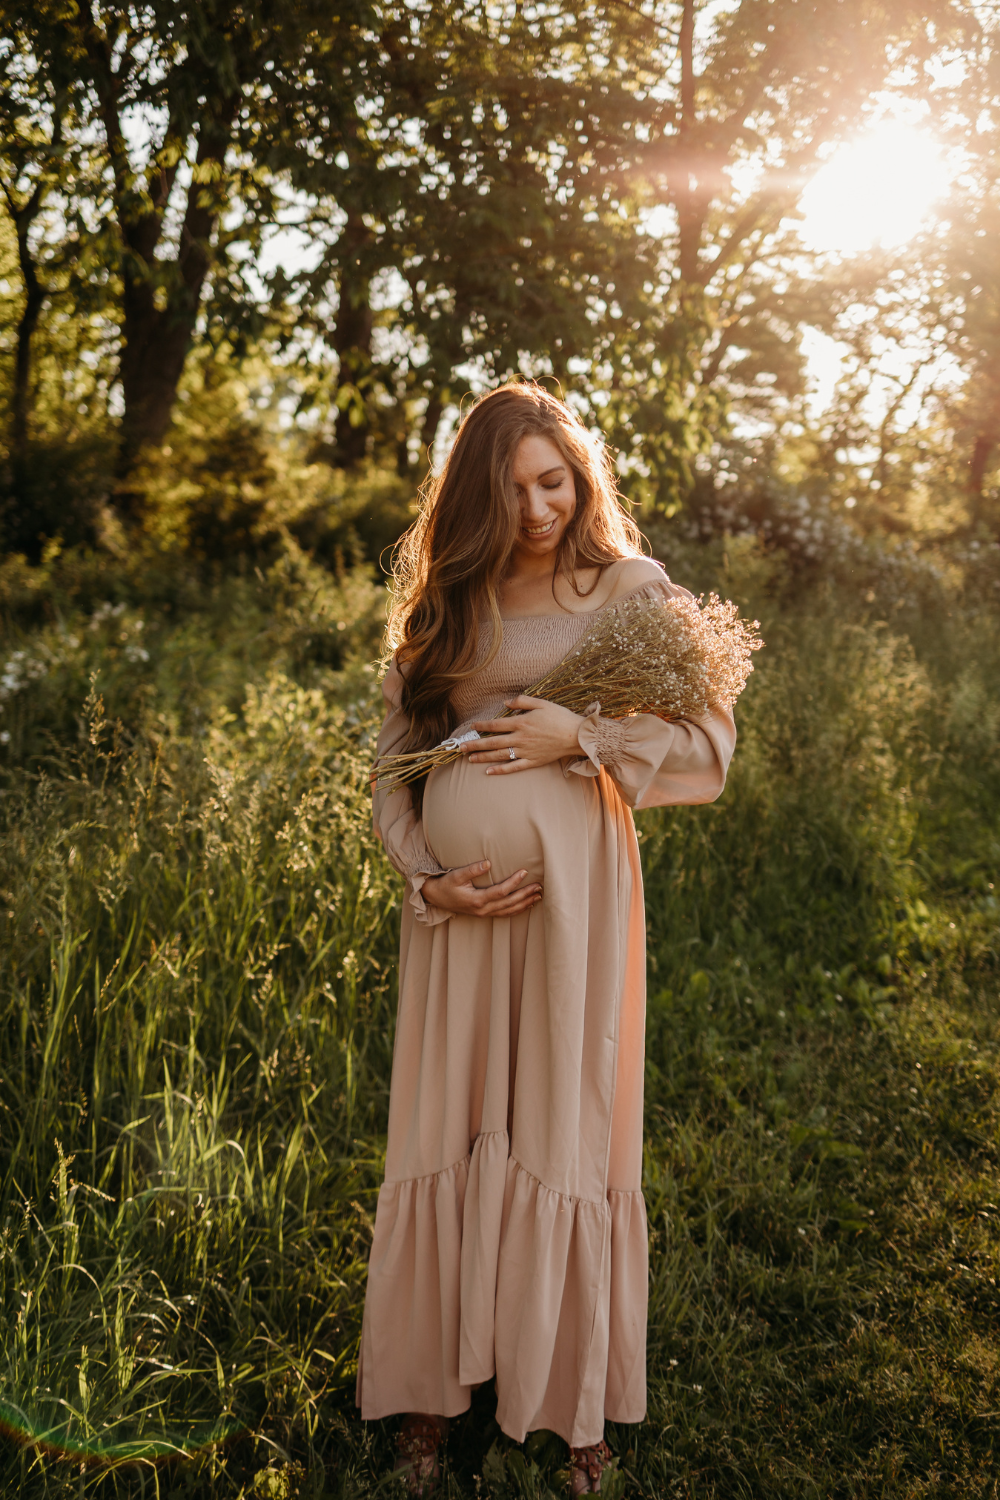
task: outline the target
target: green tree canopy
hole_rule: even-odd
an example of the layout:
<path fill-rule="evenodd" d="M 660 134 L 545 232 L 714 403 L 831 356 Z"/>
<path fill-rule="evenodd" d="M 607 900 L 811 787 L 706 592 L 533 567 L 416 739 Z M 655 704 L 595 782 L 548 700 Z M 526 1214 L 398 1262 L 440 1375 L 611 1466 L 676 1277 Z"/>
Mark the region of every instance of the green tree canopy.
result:
<path fill-rule="evenodd" d="M 58 295 L 104 320 L 118 406 L 120 505 L 130 505 L 128 476 L 144 447 L 164 440 L 188 355 L 198 342 L 270 347 L 285 366 L 301 412 L 314 406 L 318 454 L 343 467 L 388 450 L 402 470 L 418 462 L 445 409 L 478 381 L 514 371 L 552 375 L 618 448 L 626 483 L 636 497 L 669 509 L 691 484 L 693 461 L 721 429 L 733 401 L 759 414 L 801 389 L 800 326 L 823 319 L 824 287 L 809 275 L 788 218 L 824 150 L 861 120 L 875 93 L 893 79 L 914 94 L 929 92 L 942 49 L 973 48 L 979 35 L 974 8 L 959 1 L 748 0 L 711 15 L 694 0 L 659 3 L 386 3 L 262 0 L 257 5 L 40 1 L 31 10 L 0 0 L 2 105 L 7 123 L 0 172 L 22 277 L 11 424 L 11 447 L 23 450 L 31 428 L 31 343 Z"/>

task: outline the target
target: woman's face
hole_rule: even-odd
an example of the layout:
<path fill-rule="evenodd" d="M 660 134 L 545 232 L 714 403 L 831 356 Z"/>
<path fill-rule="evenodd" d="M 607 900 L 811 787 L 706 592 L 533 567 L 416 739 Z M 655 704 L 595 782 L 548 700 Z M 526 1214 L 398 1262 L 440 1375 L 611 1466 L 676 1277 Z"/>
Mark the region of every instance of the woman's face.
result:
<path fill-rule="evenodd" d="M 576 494 L 573 472 L 559 449 L 548 437 L 532 435 L 522 439 L 516 451 L 513 472 L 519 502 L 521 526 L 516 550 L 524 556 L 540 558 L 555 552 L 576 510 Z"/>

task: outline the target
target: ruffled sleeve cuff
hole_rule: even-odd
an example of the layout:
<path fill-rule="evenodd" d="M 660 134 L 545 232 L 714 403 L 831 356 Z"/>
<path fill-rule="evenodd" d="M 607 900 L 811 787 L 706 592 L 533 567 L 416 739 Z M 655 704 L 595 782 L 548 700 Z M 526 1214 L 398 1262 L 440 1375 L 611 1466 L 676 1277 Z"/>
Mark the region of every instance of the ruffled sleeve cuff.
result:
<path fill-rule="evenodd" d="M 574 773 L 587 776 L 597 776 L 602 766 L 613 766 L 620 763 L 627 751 L 627 731 L 624 723 L 600 717 L 600 703 L 592 703 L 581 720 L 578 732 L 578 741 L 583 754 L 582 758 L 571 760 L 565 765 L 564 774 Z"/>
<path fill-rule="evenodd" d="M 422 896 L 422 887 L 427 879 L 446 872 L 429 853 L 418 858 L 414 866 L 405 872 L 407 883 L 410 889 L 409 903 L 414 909 L 416 921 L 423 925 L 437 925 L 450 919 L 451 913 L 429 905 Z"/>

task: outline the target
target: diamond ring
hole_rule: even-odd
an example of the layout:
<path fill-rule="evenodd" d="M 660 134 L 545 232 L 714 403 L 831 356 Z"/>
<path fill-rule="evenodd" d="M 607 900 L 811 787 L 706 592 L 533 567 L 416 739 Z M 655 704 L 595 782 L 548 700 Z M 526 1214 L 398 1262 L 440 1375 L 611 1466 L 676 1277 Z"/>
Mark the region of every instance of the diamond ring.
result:
<path fill-rule="evenodd" d="M 517 757 L 516 753 L 513 747 L 508 747 L 508 753 L 510 761 L 515 761 Z"/>

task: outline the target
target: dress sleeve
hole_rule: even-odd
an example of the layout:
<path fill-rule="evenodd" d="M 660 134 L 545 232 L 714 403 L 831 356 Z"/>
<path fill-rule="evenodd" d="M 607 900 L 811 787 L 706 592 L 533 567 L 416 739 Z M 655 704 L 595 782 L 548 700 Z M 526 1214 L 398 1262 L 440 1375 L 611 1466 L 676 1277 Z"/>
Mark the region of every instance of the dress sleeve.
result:
<path fill-rule="evenodd" d="M 602 719 L 597 704 L 582 719 L 578 737 L 583 756 L 566 764 L 566 771 L 595 777 L 604 765 L 626 803 L 634 808 L 676 804 L 696 804 L 715 801 L 722 792 L 737 736 L 732 712 L 720 711 L 696 719 L 668 722 L 651 715 L 637 715 L 621 721 Z M 688 592 L 665 580 L 651 584 L 642 592 L 651 598 L 692 597 Z"/>
<path fill-rule="evenodd" d="M 394 868 L 405 877 L 409 888 L 409 900 L 415 911 L 417 921 L 425 925 L 435 925 L 449 919 L 450 913 L 427 905 L 421 893 L 426 878 L 445 872 L 427 846 L 421 818 L 414 810 L 410 788 L 405 786 L 393 791 L 373 789 L 373 828 Z M 394 659 L 382 684 L 387 711 L 376 745 L 376 760 L 395 753 L 403 746 L 410 724 L 400 705 L 402 677 Z"/>

